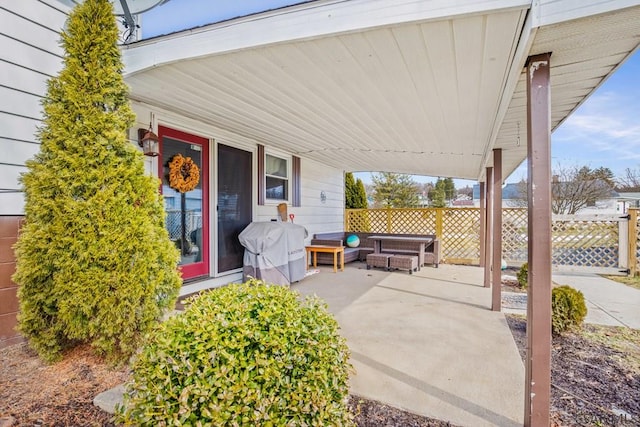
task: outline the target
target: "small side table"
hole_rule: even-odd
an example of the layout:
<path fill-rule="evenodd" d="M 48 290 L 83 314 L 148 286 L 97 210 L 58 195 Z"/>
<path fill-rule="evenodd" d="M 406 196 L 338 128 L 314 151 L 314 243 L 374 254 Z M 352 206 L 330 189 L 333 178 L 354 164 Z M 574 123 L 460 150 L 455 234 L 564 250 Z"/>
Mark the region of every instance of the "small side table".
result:
<path fill-rule="evenodd" d="M 337 273 L 338 255 L 340 256 L 340 260 L 341 270 L 344 271 L 344 247 L 340 246 L 314 245 L 305 246 L 306 252 L 307 270 L 309 266 L 310 255 L 313 255 L 313 266 L 316 267 L 317 265 L 317 252 L 326 253 L 333 253 L 333 271 Z"/>

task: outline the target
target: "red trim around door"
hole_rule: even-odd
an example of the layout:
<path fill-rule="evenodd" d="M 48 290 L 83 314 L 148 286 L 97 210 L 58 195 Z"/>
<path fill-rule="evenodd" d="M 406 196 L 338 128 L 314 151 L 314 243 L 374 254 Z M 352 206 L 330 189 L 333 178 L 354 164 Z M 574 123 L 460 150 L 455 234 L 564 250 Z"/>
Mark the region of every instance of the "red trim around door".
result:
<path fill-rule="evenodd" d="M 163 138 L 167 137 L 190 144 L 195 144 L 201 146 L 202 160 L 202 164 L 200 176 L 202 192 L 202 240 L 203 246 L 202 261 L 185 265 L 180 267 L 184 279 L 189 279 L 202 276 L 209 276 L 209 270 L 210 261 L 209 222 L 210 222 L 209 209 L 209 139 L 162 126 L 158 126 L 158 134 L 160 141 L 160 155 L 158 159 L 162 159 Z M 158 163 L 158 175 L 162 177 L 164 165 L 161 160 Z"/>

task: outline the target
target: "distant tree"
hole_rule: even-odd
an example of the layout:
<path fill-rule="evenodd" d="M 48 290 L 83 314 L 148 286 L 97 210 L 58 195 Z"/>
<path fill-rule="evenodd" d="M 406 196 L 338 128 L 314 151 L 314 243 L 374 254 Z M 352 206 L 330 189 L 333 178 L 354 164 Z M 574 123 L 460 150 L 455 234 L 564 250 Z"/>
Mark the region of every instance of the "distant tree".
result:
<path fill-rule="evenodd" d="M 431 194 L 431 203 L 432 207 L 439 208 L 446 207 L 447 203 L 446 202 L 446 198 L 447 194 L 446 189 L 446 184 L 444 180 L 439 178 L 436 182 L 435 186 Z"/>
<path fill-rule="evenodd" d="M 582 166 L 584 167 L 579 168 L 576 176 L 576 180 L 588 181 L 591 180 L 599 180 L 603 182 L 609 189 L 613 189 L 616 184 L 615 177 L 612 171 L 608 168 L 604 167 L 600 167 L 593 169 L 587 166 Z"/>
<path fill-rule="evenodd" d="M 429 183 L 425 183 L 421 184 L 422 193 L 427 196 L 428 196 L 431 191 L 432 191 L 434 187 L 434 183 L 432 182 L 427 182 Z"/>
<path fill-rule="evenodd" d="M 444 178 L 443 180 L 444 184 L 445 198 L 449 201 L 454 200 L 456 195 L 456 191 L 455 184 L 452 178 Z"/>
<path fill-rule="evenodd" d="M 345 173 L 345 208 L 350 209 L 355 208 L 356 190 L 357 192 L 356 183 L 353 174 L 350 172 Z"/>
<path fill-rule="evenodd" d="M 470 198 L 473 198 L 473 188 L 467 185 L 467 186 L 464 187 L 457 190 L 457 194 L 460 195 L 466 196 Z"/>
<path fill-rule="evenodd" d="M 410 175 L 385 172 L 372 175 L 374 190 L 374 199 L 376 203 L 384 207 L 393 207 L 397 208 L 410 207 L 414 207 L 418 206 L 418 189 L 417 185 L 413 180 Z"/>
<path fill-rule="evenodd" d="M 366 209 L 368 206 L 367 195 L 364 183 L 361 179 L 354 180 L 353 173 L 347 172 L 345 175 L 345 209 Z"/>
<path fill-rule="evenodd" d="M 516 184 L 517 190 L 517 196 L 512 200 L 516 207 L 526 208 L 528 205 L 528 181 L 523 178 Z"/>
<path fill-rule="evenodd" d="M 593 169 L 587 166 L 579 167 L 566 167 L 559 165 L 554 171 L 552 182 L 552 211 L 556 214 L 574 214 L 585 207 L 595 205 L 597 200 L 610 197 L 613 189 L 615 185 L 614 176 L 610 169 L 602 167 Z"/>
<path fill-rule="evenodd" d="M 585 207 L 595 205 L 597 200 L 609 198 L 616 184 L 613 173 L 609 168 L 601 167 L 593 169 L 587 166 L 566 166 L 559 164 L 554 168 L 551 185 L 552 209 L 553 214 L 575 214 Z M 522 180 L 518 185 L 520 194 L 520 198 L 523 202 L 523 206 L 526 206 L 528 184 L 526 180 Z"/>
<path fill-rule="evenodd" d="M 358 208 L 365 209 L 368 207 L 367 193 L 366 192 L 365 186 L 362 180 L 358 178 L 356 181 L 356 189 L 354 203 L 354 208 Z"/>
<path fill-rule="evenodd" d="M 640 169 L 634 169 L 626 168 L 624 175 L 616 180 L 616 189 L 623 192 L 640 192 Z"/>
<path fill-rule="evenodd" d="M 27 161 L 27 170 L 21 177 L 25 195 L 25 222 L 15 248 L 17 263 L 13 280 L 19 284 L 19 329 L 42 358 L 52 361 L 60 358 L 63 350 L 88 342 L 96 352 L 107 355 L 113 361 L 126 361 L 139 347 L 141 339 L 174 304 L 181 284 L 177 264 L 180 256 L 164 228 L 165 212 L 158 188 L 158 179 L 146 175 L 142 155 L 128 140 L 127 130 L 135 125 L 134 114 L 129 105 L 128 90 L 122 76 L 123 65 L 117 43 L 118 31 L 112 5 L 108 0 L 84 0 L 72 11 L 62 34 L 62 45 L 65 51 L 63 67 L 59 74 L 49 80 L 47 94 L 43 99 L 43 122 L 39 130 L 40 150 L 33 160 Z"/>

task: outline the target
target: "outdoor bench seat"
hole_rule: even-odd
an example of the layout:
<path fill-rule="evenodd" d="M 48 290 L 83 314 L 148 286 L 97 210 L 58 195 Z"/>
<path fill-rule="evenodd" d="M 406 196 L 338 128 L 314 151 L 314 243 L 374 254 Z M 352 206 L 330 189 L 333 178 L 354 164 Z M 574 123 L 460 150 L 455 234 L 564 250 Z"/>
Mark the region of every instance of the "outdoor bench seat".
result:
<path fill-rule="evenodd" d="M 395 254 L 390 256 L 389 261 L 389 270 L 398 269 L 404 270 L 408 270 L 410 274 L 420 269 L 418 263 L 418 256 L 416 255 L 409 256 L 405 255 L 397 255 Z"/>
<path fill-rule="evenodd" d="M 394 256 L 390 254 L 378 253 L 371 253 L 366 256 L 366 263 L 368 271 L 372 267 L 376 267 L 386 269 L 384 270 L 389 270 L 389 259 Z"/>
<path fill-rule="evenodd" d="M 345 263 L 356 261 L 365 261 L 368 254 L 374 253 L 374 242 L 368 237 L 374 235 L 379 235 L 384 233 L 346 232 L 332 232 L 328 233 L 319 233 L 314 235 L 311 244 L 334 246 L 345 246 L 346 237 L 353 234 L 357 236 L 360 240 L 360 245 L 355 248 L 345 247 Z M 394 232 L 393 236 L 416 237 L 427 237 L 434 240 L 425 246 L 425 252 L 422 258 L 425 264 L 431 264 L 435 267 L 438 267 L 440 256 L 440 242 L 435 235 L 409 234 L 395 234 Z M 382 247 L 382 252 L 391 254 L 395 253 L 399 255 L 418 255 L 418 247 L 416 243 L 408 242 L 385 242 Z M 320 264 L 326 264 L 333 265 L 333 259 L 331 254 L 323 254 L 319 253 L 317 262 Z"/>
<path fill-rule="evenodd" d="M 345 264 L 356 260 L 363 261 L 366 259 L 366 255 L 373 252 L 373 242 L 368 240 L 367 236 L 373 233 L 356 233 L 332 232 L 330 233 L 321 233 L 315 234 L 310 243 L 312 245 L 343 246 L 344 248 Z M 328 264 L 333 265 L 333 261 L 332 254 L 322 253 L 317 253 L 317 264 Z M 360 245 L 354 248 L 348 247 L 344 244 L 346 237 L 353 234 L 358 236 L 360 240 Z"/>

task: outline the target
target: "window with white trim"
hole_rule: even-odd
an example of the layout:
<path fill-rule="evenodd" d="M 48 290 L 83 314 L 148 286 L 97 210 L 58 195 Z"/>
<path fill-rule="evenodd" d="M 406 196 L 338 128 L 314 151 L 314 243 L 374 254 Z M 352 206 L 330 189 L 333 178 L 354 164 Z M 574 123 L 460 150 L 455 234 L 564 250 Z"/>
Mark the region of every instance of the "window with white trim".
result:
<path fill-rule="evenodd" d="M 265 154 L 265 188 L 266 198 L 270 200 L 288 201 L 289 197 L 289 179 L 290 173 L 288 160 L 284 158 L 275 156 L 270 154 Z"/>

